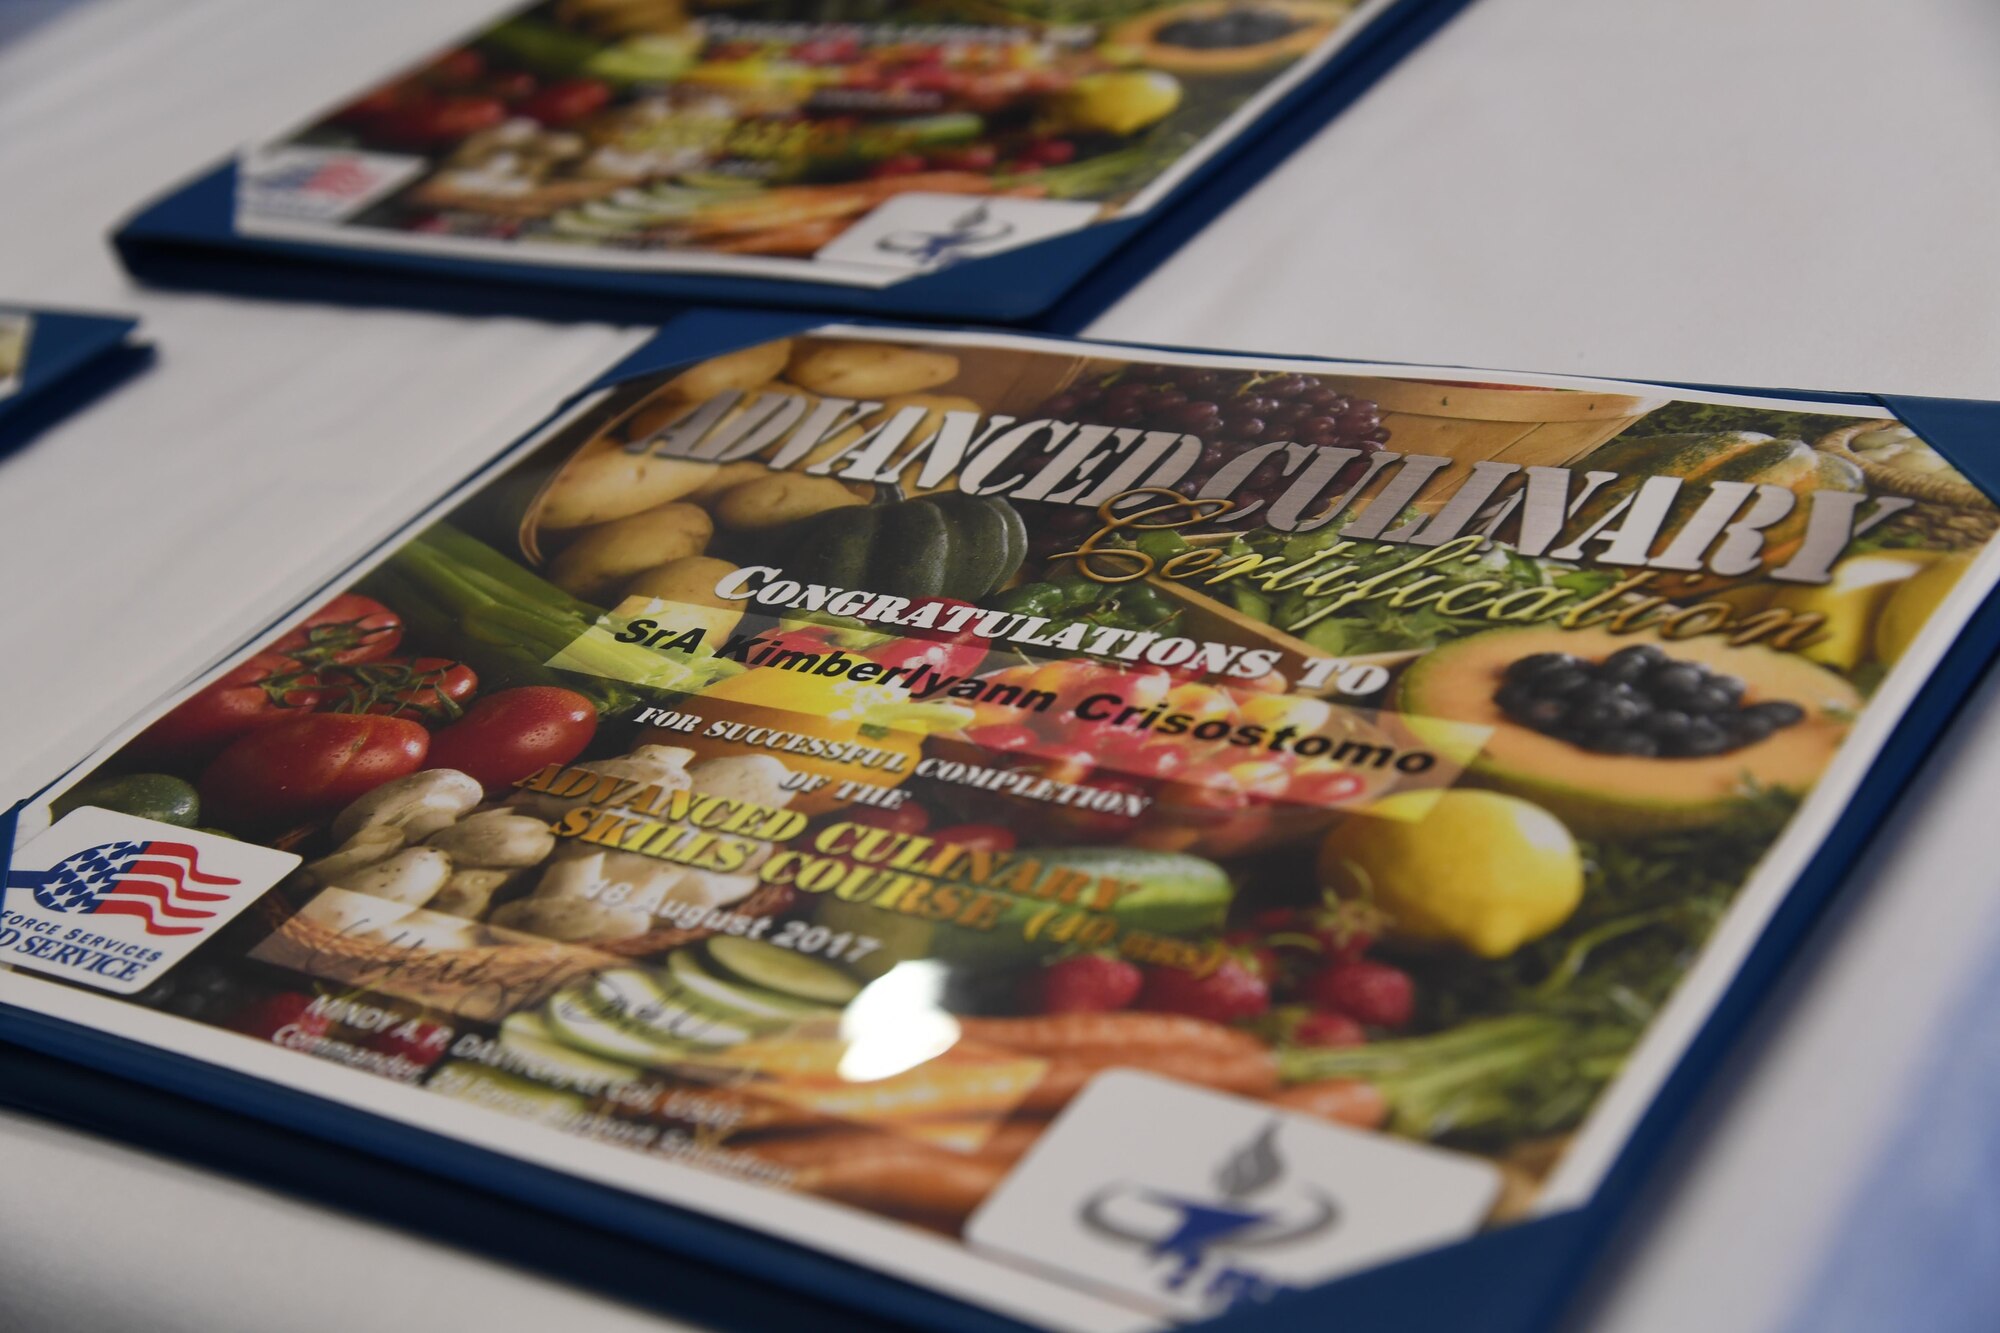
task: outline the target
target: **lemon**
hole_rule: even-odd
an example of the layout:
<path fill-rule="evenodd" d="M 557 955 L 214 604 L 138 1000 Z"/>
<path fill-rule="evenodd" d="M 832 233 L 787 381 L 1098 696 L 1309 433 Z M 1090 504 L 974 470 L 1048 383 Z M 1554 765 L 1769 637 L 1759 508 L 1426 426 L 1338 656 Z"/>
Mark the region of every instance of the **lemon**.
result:
<path fill-rule="evenodd" d="M 1450 790 L 1434 797 L 1428 792 L 1398 793 L 1376 803 L 1371 814 L 1350 818 L 1327 834 L 1319 854 L 1320 883 L 1345 898 L 1369 901 L 1392 917 L 1396 934 L 1408 939 L 1452 942 L 1481 957 L 1499 959 L 1561 925 L 1575 912 L 1584 888 L 1581 856 L 1567 828 L 1545 809 L 1517 797 L 1479 790 Z M 1435 806 L 1419 819 L 1403 817 L 1435 798 Z"/>
<path fill-rule="evenodd" d="M 1873 645 L 1877 659 L 1890 666 L 1898 661 L 1971 564 L 1970 554 L 1956 554 L 1937 559 L 1915 574 L 1899 583 L 1887 600 L 1873 628 Z"/>
<path fill-rule="evenodd" d="M 1057 101 L 1057 115 L 1070 130 L 1125 136 L 1158 122 L 1176 109 L 1182 99 L 1182 86 L 1172 75 L 1156 70 L 1133 70 L 1093 74 L 1082 77 Z"/>

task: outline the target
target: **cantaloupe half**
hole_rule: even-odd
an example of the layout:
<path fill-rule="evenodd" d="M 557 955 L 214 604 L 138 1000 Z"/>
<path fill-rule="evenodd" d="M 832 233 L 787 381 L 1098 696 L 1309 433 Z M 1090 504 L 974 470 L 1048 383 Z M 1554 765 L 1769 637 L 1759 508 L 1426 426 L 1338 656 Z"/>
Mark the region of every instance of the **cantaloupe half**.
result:
<path fill-rule="evenodd" d="M 1586 837 L 1694 828 L 1719 821 L 1751 787 L 1804 790 L 1813 784 L 1832 760 L 1863 700 L 1840 676 L 1796 654 L 1757 645 L 1733 646 L 1712 637 L 1665 642 L 1650 634 L 1532 627 L 1484 632 L 1434 649 L 1405 669 L 1398 703 L 1420 735 L 1424 716 L 1491 727 L 1493 734 L 1460 781 L 1516 794 L 1537 803 Z M 1565 652 L 1594 662 L 1637 643 L 1653 643 L 1677 660 L 1697 662 L 1746 681 L 1745 703 L 1788 700 L 1807 710 L 1804 720 L 1742 749 L 1706 759 L 1600 755 L 1508 720 L 1494 699 L 1509 664 L 1536 653 Z"/>

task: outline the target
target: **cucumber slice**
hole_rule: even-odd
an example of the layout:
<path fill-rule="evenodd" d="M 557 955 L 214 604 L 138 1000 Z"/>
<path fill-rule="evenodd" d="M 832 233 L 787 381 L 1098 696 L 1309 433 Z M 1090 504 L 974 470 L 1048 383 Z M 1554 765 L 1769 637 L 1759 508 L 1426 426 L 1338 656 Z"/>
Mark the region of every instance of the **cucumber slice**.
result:
<path fill-rule="evenodd" d="M 728 976 L 757 987 L 802 1000 L 825 1005 L 844 1006 L 859 993 L 860 983 L 845 971 L 829 963 L 806 957 L 786 948 L 733 936 L 717 935 L 704 942 L 708 958 Z"/>
<path fill-rule="evenodd" d="M 783 1027 L 783 1023 L 760 1022 L 741 1011 L 726 1009 L 675 984 L 666 984 L 655 974 L 634 969 L 620 969 L 597 975 L 591 995 L 607 1017 L 633 1031 L 636 1036 L 663 1045 L 707 1047 L 712 1048 L 735 1045 L 761 1033 Z"/>
<path fill-rule="evenodd" d="M 667 966 L 673 980 L 688 991 L 753 1021 L 768 1021 L 787 1025 L 824 1012 L 823 1008 L 795 997 L 758 986 L 741 984 L 734 980 L 726 980 L 703 968 L 693 949 L 679 949 L 669 956 Z"/>
<path fill-rule="evenodd" d="M 550 1033 L 559 1041 L 591 1055 L 628 1065 L 654 1066 L 668 1061 L 672 1050 L 609 1017 L 589 997 L 589 991 L 582 987 L 566 987 L 551 996 L 544 1009 L 544 1016 Z"/>
<path fill-rule="evenodd" d="M 627 1082 L 639 1076 L 639 1068 L 628 1062 L 610 1060 L 584 1052 L 560 1040 L 544 1017 L 532 1011 L 521 1011 L 507 1017 L 500 1026 L 499 1039 L 501 1046 L 515 1053 L 550 1080 L 569 1079 L 580 1083 L 593 1085 L 605 1082 Z"/>

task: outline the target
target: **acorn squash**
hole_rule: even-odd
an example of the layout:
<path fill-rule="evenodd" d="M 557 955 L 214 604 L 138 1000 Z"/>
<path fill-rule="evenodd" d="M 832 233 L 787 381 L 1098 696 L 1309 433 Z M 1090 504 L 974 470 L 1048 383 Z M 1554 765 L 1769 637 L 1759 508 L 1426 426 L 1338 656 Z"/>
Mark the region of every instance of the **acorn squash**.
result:
<path fill-rule="evenodd" d="M 941 492 L 891 503 L 826 510 L 791 525 L 779 535 L 782 566 L 791 578 L 918 599 L 941 596 L 973 602 L 999 588 L 1019 569 L 1027 554 L 1026 530 L 1020 516 L 1005 499 Z"/>
<path fill-rule="evenodd" d="M 1807 523 L 1807 496 L 1820 489 L 1854 492 L 1864 489 L 1861 471 L 1853 462 L 1795 439 L 1779 439 L 1756 432 L 1734 431 L 1713 434 L 1622 438 L 1602 446 L 1575 465 L 1576 471 L 1610 471 L 1620 478 L 1600 489 L 1579 511 L 1567 529 L 1574 534 L 1586 531 L 1653 476 L 1679 477 L 1685 485 L 1663 528 L 1656 552 L 1691 518 L 1715 482 L 1730 481 L 1780 486 L 1792 491 L 1800 501 L 1788 516 L 1765 530 L 1761 570 L 1738 578 L 1706 576 L 1674 586 L 1674 600 L 1687 600 L 1761 576 L 1787 561 L 1802 544 Z"/>

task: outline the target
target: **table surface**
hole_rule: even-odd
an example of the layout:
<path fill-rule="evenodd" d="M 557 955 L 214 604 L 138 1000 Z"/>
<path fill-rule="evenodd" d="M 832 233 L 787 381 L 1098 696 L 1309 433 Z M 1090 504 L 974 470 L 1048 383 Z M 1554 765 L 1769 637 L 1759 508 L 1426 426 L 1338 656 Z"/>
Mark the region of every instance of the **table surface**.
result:
<path fill-rule="evenodd" d="M 2000 84 L 1993 80 L 2000 8 L 1975 0 L 1892 7 L 1852 0 L 1689 0 L 1646 6 L 1587 0 L 1482 0 L 1100 321 L 1092 333 L 1135 340 L 1663 379 L 2000 397 Z M 493 10 L 494 0 L 98 1 L 0 51 L 0 291 L 12 301 L 142 312 L 162 351 L 158 368 L 0 464 L 0 596 L 15 649 L 0 659 L 1 793 L 30 790 L 220 642 L 261 622 L 315 566 L 380 531 L 637 339 L 631 330 L 241 302 L 137 289 L 118 272 L 103 236 L 127 211 L 251 135 L 296 120 Z M 1768 1330 L 1805 1281 L 1896 1105 L 1922 1033 L 1960 987 L 1988 921 L 1984 792 L 2000 782 L 2000 713 L 1987 690 L 1972 705 L 1694 1120 L 1579 1321 L 1602 1333 Z M 412 1237 L 25 1118 L 0 1115 L 0 1328 L 262 1331 L 359 1327 L 660 1330 L 672 1324 Z"/>

